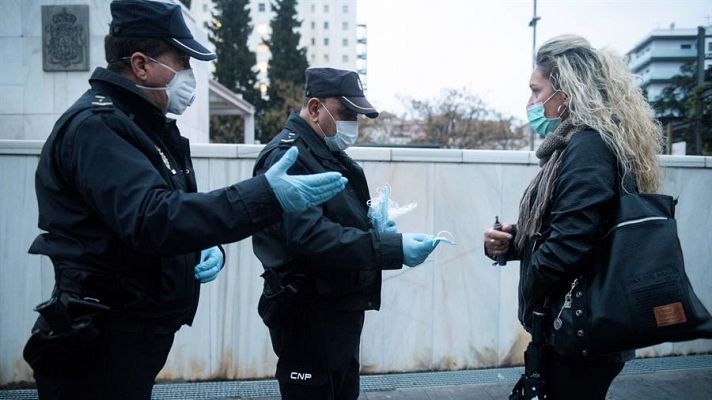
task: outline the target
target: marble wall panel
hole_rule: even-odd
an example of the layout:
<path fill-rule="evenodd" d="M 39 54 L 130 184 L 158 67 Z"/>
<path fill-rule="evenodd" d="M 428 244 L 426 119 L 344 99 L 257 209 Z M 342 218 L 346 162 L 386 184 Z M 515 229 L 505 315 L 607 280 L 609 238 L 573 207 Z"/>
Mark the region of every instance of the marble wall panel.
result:
<path fill-rule="evenodd" d="M 2 74 L 0 74 L 0 84 L 5 85 L 18 85 L 24 83 L 23 76 L 24 71 L 23 66 L 23 38 L 18 36 L 6 37 L 0 36 L 0 58 L 2 61 L 2 67 L 0 67 Z"/>
<path fill-rule="evenodd" d="M 36 114 L 32 115 L 26 114 L 23 116 L 24 128 L 24 135 L 23 139 L 44 140 L 49 136 L 58 117 L 56 114 Z"/>
<path fill-rule="evenodd" d="M 24 139 L 24 117 L 18 114 L 16 115 L 0 115 L 0 139 Z"/>
<path fill-rule="evenodd" d="M 519 197 L 538 168 L 533 165 L 489 162 L 482 163 L 398 162 L 366 161 L 362 163 L 372 189 L 390 182 L 394 199 L 403 204 L 415 200 L 419 207 L 397 220 L 400 231 L 434 233 L 444 229 L 452 232 L 458 243 L 455 247 L 441 244 L 424 265 L 384 273 L 381 311 L 367 313 L 361 348 L 362 372 L 367 373 L 443 369 L 478 368 L 519 364 L 528 338 L 516 319 L 518 262 L 510 262 L 505 267 L 494 266 L 482 253 L 481 235 L 493 222 L 494 215 L 500 215 L 503 222 L 515 222 Z M 250 240 L 226 245 L 227 264 L 218 279 L 202 287 L 200 306 L 193 326 L 180 329 L 161 379 L 238 379 L 268 377 L 273 374 L 276 361 L 267 331 L 256 312 L 257 301 L 262 288 L 261 266 L 253 254 Z M 51 264 L 47 258 L 26 254 L 29 244 L 38 233 L 33 181 L 39 148 L 28 148 L 25 154 L 8 154 L 17 151 L 16 144 L 8 145 L 8 153 L 3 153 L 0 141 L 0 179 L 5 195 L 0 197 L 0 267 L 16 280 L 0 280 L 0 385 L 31 380 L 31 372 L 20 356 L 35 316 L 31 308 L 50 295 L 53 279 Z M 677 211 L 681 242 L 692 283 L 703 302 L 712 309 L 712 277 L 709 273 L 712 212 L 709 203 L 712 198 L 712 168 L 668 167 L 665 171 L 665 192 L 681 197 Z M 217 156 L 205 148 L 202 156 L 196 156 L 195 165 L 200 190 L 219 188 L 250 177 L 254 159 Z M 639 356 L 658 356 L 712 351 L 712 340 L 659 345 L 637 351 Z"/>
<path fill-rule="evenodd" d="M 22 85 L 10 84 L 0 84 L 0 93 L 3 93 L 0 97 L 0 118 L 4 118 L 9 115 L 20 116 L 22 115 L 22 101 L 21 101 L 24 91 Z"/>
<path fill-rule="evenodd" d="M 9 37 L 20 37 L 22 34 L 22 0 L 3 0 L 0 4 L 0 13 L 3 17 L 3 22 L 0 26 L 0 38 Z"/>

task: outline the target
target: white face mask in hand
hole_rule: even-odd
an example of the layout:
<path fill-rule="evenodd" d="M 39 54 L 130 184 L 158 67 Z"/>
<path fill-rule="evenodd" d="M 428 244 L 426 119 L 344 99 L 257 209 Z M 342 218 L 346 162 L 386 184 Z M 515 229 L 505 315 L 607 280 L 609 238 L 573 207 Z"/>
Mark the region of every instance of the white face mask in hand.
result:
<path fill-rule="evenodd" d="M 337 121 L 329 111 L 325 105 L 321 104 L 324 109 L 334 121 L 336 126 L 336 134 L 328 137 L 322 128 L 322 134 L 324 134 L 324 139 L 328 147 L 333 151 L 345 150 L 356 142 L 358 135 L 358 121 Z"/>
<path fill-rule="evenodd" d="M 456 241 L 454 239 L 454 235 L 451 233 L 447 231 L 439 231 L 432 239 L 436 242 L 441 242 L 446 243 L 452 245 L 456 245 Z"/>
<path fill-rule="evenodd" d="M 165 90 L 168 100 L 167 111 L 174 114 L 180 115 L 191 105 L 195 98 L 196 81 L 192 69 L 186 69 L 177 71 L 169 66 L 158 61 L 152 58 L 148 58 L 152 61 L 174 72 L 174 75 L 170 82 L 164 87 L 150 87 L 139 85 L 135 86 L 147 90 Z"/>

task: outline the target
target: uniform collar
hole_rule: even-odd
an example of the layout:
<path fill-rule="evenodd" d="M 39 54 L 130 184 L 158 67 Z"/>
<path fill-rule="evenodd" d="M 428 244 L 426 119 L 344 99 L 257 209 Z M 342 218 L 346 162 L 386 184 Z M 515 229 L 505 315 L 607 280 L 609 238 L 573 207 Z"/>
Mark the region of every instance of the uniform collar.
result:
<path fill-rule="evenodd" d="M 318 156 L 323 159 L 338 161 L 336 153 L 340 152 L 333 152 L 328 148 L 324 139 L 316 132 L 310 126 L 297 112 L 291 112 L 284 126 L 285 129 L 299 134 L 309 148 Z"/>
<path fill-rule="evenodd" d="M 144 93 L 132 82 L 120 74 L 98 66 L 94 71 L 89 80 L 90 85 L 104 94 L 119 102 L 124 107 L 128 109 L 127 112 L 137 114 L 151 114 L 155 116 L 160 115 L 160 117 L 165 119 L 165 116 L 158 106 L 146 97 Z"/>

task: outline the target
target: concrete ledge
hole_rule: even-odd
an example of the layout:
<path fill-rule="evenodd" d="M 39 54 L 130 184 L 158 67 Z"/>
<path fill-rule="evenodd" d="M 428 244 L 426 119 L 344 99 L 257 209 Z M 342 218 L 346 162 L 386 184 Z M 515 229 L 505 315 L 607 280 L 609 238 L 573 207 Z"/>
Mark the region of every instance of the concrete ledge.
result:
<path fill-rule="evenodd" d="M 34 155 L 39 155 L 43 146 L 45 142 L 44 140 L 0 140 L 0 154 Z"/>
<path fill-rule="evenodd" d="M 346 150 L 346 152 L 349 156 L 355 160 L 360 161 L 391 161 L 392 155 L 391 153 L 392 149 L 385 147 L 353 147 Z"/>
<path fill-rule="evenodd" d="M 703 168 L 707 165 L 705 159 L 710 157 L 698 156 L 668 155 L 660 155 L 660 160 L 661 166 L 666 167 L 680 167 L 699 168 Z"/>
<path fill-rule="evenodd" d="M 462 150 L 456 149 L 423 149 L 395 148 L 391 148 L 391 161 L 404 161 L 427 162 L 440 162 L 459 163 L 463 161 L 462 154 Z"/>
<path fill-rule="evenodd" d="M 498 150 L 425 149 L 419 148 L 359 147 L 352 147 L 346 151 L 356 161 L 411 162 L 473 163 L 501 164 L 537 165 L 538 161 L 534 152 L 526 151 Z M 192 156 L 196 158 L 222 158 L 255 159 L 264 147 L 264 145 L 244 144 L 217 144 L 199 143 L 190 145 Z M 39 155 L 45 140 L 14 140 L 0 139 L 0 155 Z M 712 156 L 703 156 L 660 155 L 661 167 L 688 168 L 712 168 Z"/>
<path fill-rule="evenodd" d="M 237 144 L 237 150 L 238 158 L 247 158 L 256 159 L 257 157 L 264 147 L 264 145 L 246 144 Z"/>
<path fill-rule="evenodd" d="M 238 158 L 238 146 L 234 144 L 206 144 L 191 144 L 191 156 L 199 158 Z"/>
<path fill-rule="evenodd" d="M 526 151 L 494 150 L 462 150 L 463 156 L 463 162 L 469 163 L 514 164 L 528 164 L 537 163 L 536 160 L 532 162 L 532 158 L 536 159 L 532 152 Z"/>

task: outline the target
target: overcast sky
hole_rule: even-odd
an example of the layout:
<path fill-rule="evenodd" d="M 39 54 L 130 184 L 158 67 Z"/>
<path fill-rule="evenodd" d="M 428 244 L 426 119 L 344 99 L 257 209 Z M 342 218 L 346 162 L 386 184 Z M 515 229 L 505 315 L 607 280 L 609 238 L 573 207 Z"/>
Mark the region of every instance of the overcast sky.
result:
<path fill-rule="evenodd" d="M 533 1 L 498 0 L 358 0 L 358 22 L 368 24 L 368 97 L 379 108 L 400 113 L 404 110 L 398 97 L 428 98 L 435 97 L 445 88 L 467 87 L 497 110 L 524 120 L 532 53 L 532 30 L 528 27 L 533 11 Z M 712 20 L 712 0 L 538 0 L 537 13 L 541 18 L 537 28 L 537 47 L 547 39 L 560 34 L 573 33 L 584 36 L 596 47 L 608 46 L 623 55 L 654 29 L 668 28 L 672 22 L 679 28 L 695 28 L 699 25 L 710 25 Z"/>

